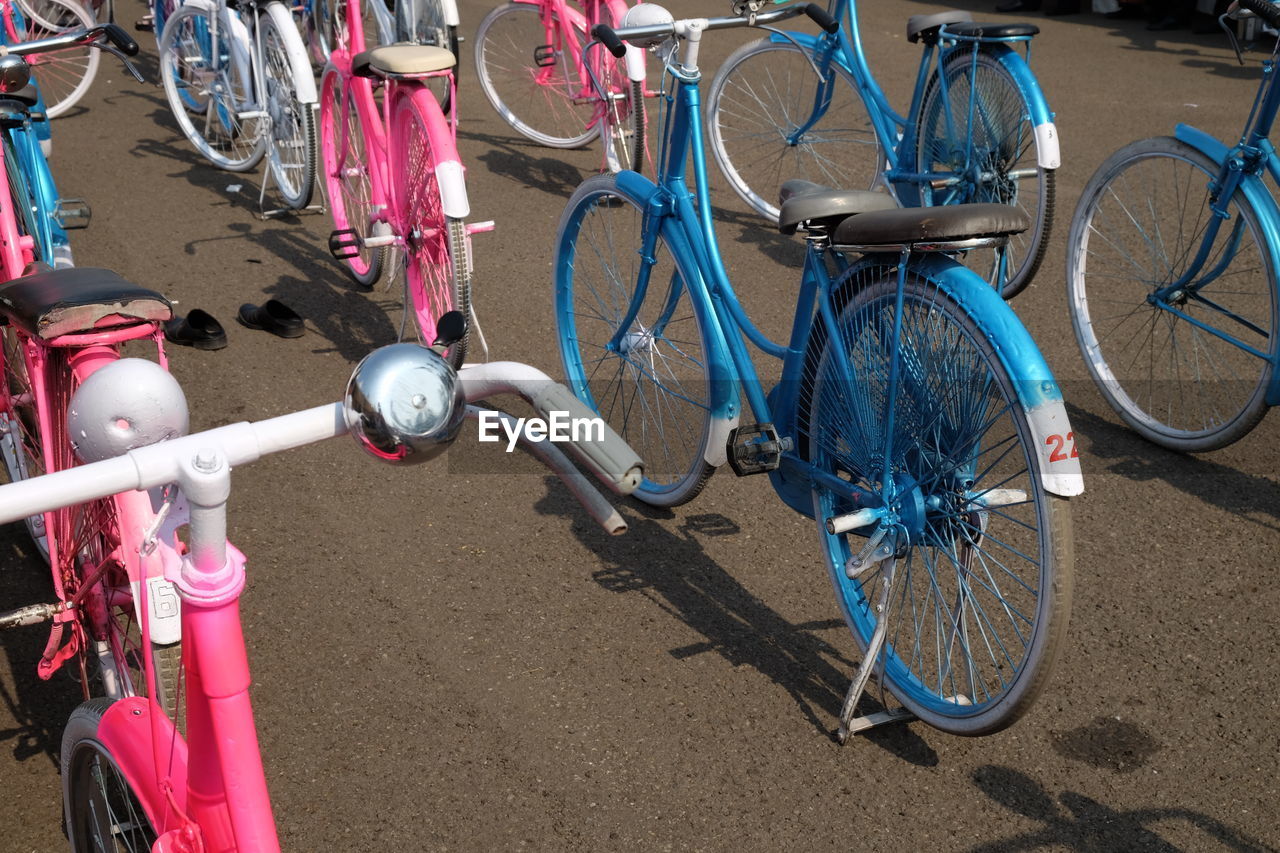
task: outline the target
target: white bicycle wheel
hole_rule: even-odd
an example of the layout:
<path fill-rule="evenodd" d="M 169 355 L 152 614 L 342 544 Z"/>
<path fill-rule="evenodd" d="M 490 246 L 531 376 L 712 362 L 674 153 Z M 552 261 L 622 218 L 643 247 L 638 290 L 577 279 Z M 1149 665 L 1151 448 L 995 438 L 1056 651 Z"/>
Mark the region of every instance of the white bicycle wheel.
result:
<path fill-rule="evenodd" d="M 160 42 L 160 73 L 171 110 L 182 132 L 198 151 L 213 164 L 229 171 L 242 172 L 254 168 L 264 156 L 267 146 L 267 113 L 255 104 L 250 69 L 251 42 L 235 12 L 220 18 L 215 7 L 201 2 L 187 2 L 167 20 Z M 234 24 L 236 32 L 225 32 L 224 22 Z"/>
<path fill-rule="evenodd" d="M 51 119 L 63 115 L 77 104 L 92 85 L 100 63 L 99 51 L 86 45 L 54 52 L 28 55 L 26 59 L 31 67 L 33 77 L 44 99 L 47 117 Z M 47 38 L 70 31 L 86 29 L 95 25 L 95 19 L 85 8 L 71 0 L 17 0 L 19 34 L 21 41 L 32 41 Z"/>
<path fill-rule="evenodd" d="M 259 27 L 265 108 L 271 119 L 271 136 L 267 154 L 268 165 L 287 206 L 292 209 L 303 209 L 310 203 L 316 175 L 317 147 L 315 103 L 300 100 L 300 85 L 290 60 L 289 40 L 299 40 L 293 49 L 305 53 L 296 30 L 285 29 L 278 22 L 286 16 L 272 17 L 271 8 L 283 4 L 273 3 L 261 15 Z"/>

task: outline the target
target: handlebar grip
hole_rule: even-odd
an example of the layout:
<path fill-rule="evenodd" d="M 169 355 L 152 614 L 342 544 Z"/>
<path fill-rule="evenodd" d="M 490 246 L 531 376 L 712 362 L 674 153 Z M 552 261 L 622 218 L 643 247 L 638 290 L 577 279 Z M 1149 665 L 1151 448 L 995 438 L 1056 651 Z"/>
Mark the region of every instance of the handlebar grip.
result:
<path fill-rule="evenodd" d="M 805 7 L 804 11 L 807 16 L 822 29 L 828 33 L 833 34 L 837 32 L 840 26 L 839 22 L 833 17 L 822 7 L 813 3 L 808 3 Z"/>
<path fill-rule="evenodd" d="M 1275 29 L 1280 29 L 1280 6 L 1266 0 L 1238 0 L 1240 5 L 1257 15 L 1269 26 Z"/>
<path fill-rule="evenodd" d="M 615 58 L 622 58 L 626 53 L 626 46 L 618 35 L 607 25 L 603 24 L 599 24 L 592 28 L 592 36 L 599 41 L 612 53 Z"/>
<path fill-rule="evenodd" d="M 113 23 L 103 25 L 102 31 L 108 38 L 121 52 L 130 57 L 136 56 L 139 52 L 139 44 L 122 28 L 118 25 Z"/>

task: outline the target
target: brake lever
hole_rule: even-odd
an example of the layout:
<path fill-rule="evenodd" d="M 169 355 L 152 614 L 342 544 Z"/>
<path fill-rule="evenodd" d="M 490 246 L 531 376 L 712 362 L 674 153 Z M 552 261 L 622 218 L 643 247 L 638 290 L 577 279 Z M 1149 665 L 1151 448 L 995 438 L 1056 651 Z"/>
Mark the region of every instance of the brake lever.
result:
<path fill-rule="evenodd" d="M 106 40 L 99 41 L 95 40 L 90 44 L 98 49 L 109 53 L 119 59 L 125 67 L 139 83 L 146 83 L 145 79 L 140 72 L 127 56 L 113 44 Z"/>

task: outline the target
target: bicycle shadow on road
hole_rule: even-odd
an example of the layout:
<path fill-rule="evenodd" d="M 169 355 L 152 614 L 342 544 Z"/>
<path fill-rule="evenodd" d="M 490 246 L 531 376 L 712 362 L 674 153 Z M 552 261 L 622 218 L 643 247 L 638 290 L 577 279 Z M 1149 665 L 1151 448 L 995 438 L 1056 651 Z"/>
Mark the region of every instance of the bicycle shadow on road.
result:
<path fill-rule="evenodd" d="M 1224 465 L 1203 456 L 1193 456 L 1163 449 L 1144 440 L 1126 427 L 1115 424 L 1073 404 L 1067 403 L 1068 414 L 1073 427 L 1088 439 L 1088 447 L 1081 447 L 1087 488 L 1090 475 L 1095 475 L 1101 469 L 1134 481 L 1163 480 L 1182 491 L 1232 513 L 1236 517 L 1273 530 L 1280 530 L 1280 483 Z"/>
<path fill-rule="evenodd" d="M 492 175 L 511 180 L 526 187 L 567 199 L 589 174 L 560 158 L 552 156 L 533 156 L 522 149 L 530 148 L 541 152 L 554 151 L 563 157 L 566 152 L 545 148 L 517 137 L 500 136 L 459 129 L 459 142 L 476 143 L 485 147 L 483 153 L 475 154 L 469 151 L 462 156 L 464 161 L 484 164 Z"/>
<path fill-rule="evenodd" d="M 642 595 L 665 613 L 703 635 L 705 641 L 669 650 L 678 661 L 704 653 L 719 653 L 732 667 L 751 666 L 785 690 L 815 728 L 831 733 L 856 664 L 820 636 L 821 631 L 846 628 L 840 618 L 799 624 L 790 622 L 749 591 L 705 552 L 701 539 L 739 534 L 741 528 L 731 519 L 717 513 L 681 516 L 633 503 L 626 504 L 629 531 L 622 537 L 607 536 L 590 520 L 555 477 L 547 477 L 547 494 L 533 506 L 539 514 L 567 516 L 573 520 L 572 532 L 606 567 L 593 572 L 593 579 L 609 592 Z M 894 725 L 871 731 L 862 737 L 909 763 L 919 766 L 936 766 L 939 756 L 910 726 Z M 859 708 L 865 713 L 881 710 L 883 706 L 867 695 Z"/>
<path fill-rule="evenodd" d="M 1039 783 L 1027 775 L 1006 767 L 988 765 L 973 771 L 973 783 L 994 802 L 1024 818 L 1040 823 L 1042 827 L 1020 835 L 971 847 L 967 853 L 1007 853 L 1045 849 L 1080 851 L 1087 853 L 1098 851 L 1166 851 L 1174 853 L 1182 848 L 1166 840 L 1155 829 L 1160 822 L 1177 821 L 1194 827 L 1228 850 L 1253 852 L 1275 850 L 1203 813 L 1181 808 L 1146 808 L 1123 810 L 1113 808 L 1080 793 L 1065 790 L 1055 798 Z"/>
<path fill-rule="evenodd" d="M 49 623 L 6 630 L 0 636 L 0 648 L 9 665 L 8 673 L 0 672 L 0 744 L 5 744 L 14 760 L 21 762 L 42 755 L 58 768 L 62 732 L 69 716 L 82 700 L 81 686 L 71 677 L 76 669 L 75 659 L 71 660 L 48 681 L 40 680 L 35 671 L 49 637 Z M 0 598 L 4 609 L 51 601 L 54 597 L 47 563 L 39 557 L 22 524 L 13 524 L 0 533 Z"/>

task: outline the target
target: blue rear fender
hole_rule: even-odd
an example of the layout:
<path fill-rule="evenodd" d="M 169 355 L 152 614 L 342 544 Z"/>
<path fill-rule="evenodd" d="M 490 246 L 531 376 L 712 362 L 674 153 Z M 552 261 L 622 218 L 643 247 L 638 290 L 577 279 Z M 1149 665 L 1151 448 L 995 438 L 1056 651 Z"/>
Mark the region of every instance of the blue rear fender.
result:
<path fill-rule="evenodd" d="M 1260 176 L 1245 173 L 1241 177 L 1238 189 L 1258 214 L 1257 220 L 1273 260 L 1280 262 L 1280 211 Z M 1175 130 L 1175 137 L 1203 154 L 1221 168 L 1231 150 L 1226 145 L 1211 135 L 1197 128 L 1179 123 Z M 1273 367 L 1271 379 L 1266 394 L 1266 401 L 1269 406 L 1280 406 L 1280 371 Z"/>
<path fill-rule="evenodd" d="M 996 60 L 1013 80 L 1028 108 L 1037 144 L 1037 164 L 1043 169 L 1058 169 L 1061 163 L 1059 142 L 1053 115 L 1045 98 L 1037 79 L 1022 55 L 1007 44 L 983 44 L 981 50 Z M 957 53 L 966 54 L 971 53 L 973 47 L 967 43 L 949 50 L 947 56 Z"/>

